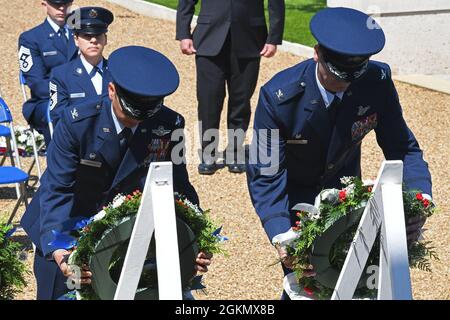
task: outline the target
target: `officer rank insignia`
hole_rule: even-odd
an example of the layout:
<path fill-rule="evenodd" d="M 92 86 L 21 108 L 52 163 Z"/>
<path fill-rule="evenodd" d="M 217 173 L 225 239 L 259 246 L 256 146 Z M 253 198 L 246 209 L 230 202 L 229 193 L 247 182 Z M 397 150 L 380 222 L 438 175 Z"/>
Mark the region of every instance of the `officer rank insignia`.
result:
<path fill-rule="evenodd" d="M 370 108 L 370 106 L 362 107 L 364 106 L 359 106 L 358 109 L 357 115 L 359 116 L 363 116 Z"/>
<path fill-rule="evenodd" d="M 31 68 L 33 65 L 33 61 L 31 53 L 29 49 L 23 46 L 21 46 L 19 51 L 18 54 L 21 72 L 28 72 Z"/>
<path fill-rule="evenodd" d="M 175 126 L 179 127 L 180 126 L 182 122 L 182 117 L 181 119 L 180 115 L 177 115 L 177 120 L 176 118 Z"/>
<path fill-rule="evenodd" d="M 352 139 L 353 141 L 358 140 L 363 137 L 373 129 L 377 128 L 377 113 L 374 113 L 361 120 L 355 122 L 352 126 L 351 131 Z"/>

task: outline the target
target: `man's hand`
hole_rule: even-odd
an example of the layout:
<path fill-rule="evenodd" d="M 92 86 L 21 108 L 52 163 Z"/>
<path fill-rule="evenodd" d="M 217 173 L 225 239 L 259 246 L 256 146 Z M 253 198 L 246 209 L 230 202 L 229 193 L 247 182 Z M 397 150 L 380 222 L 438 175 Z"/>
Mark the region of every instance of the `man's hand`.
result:
<path fill-rule="evenodd" d="M 208 267 L 211 263 L 211 260 L 213 255 L 209 253 L 199 252 L 199 253 L 196 259 L 196 265 L 195 267 L 196 271 L 202 272 L 206 272 L 208 271 Z"/>
<path fill-rule="evenodd" d="M 193 40 L 191 39 L 184 39 L 180 41 L 180 46 L 182 53 L 187 55 L 191 55 L 197 52 L 194 47 L 193 44 Z"/>
<path fill-rule="evenodd" d="M 293 268 L 294 257 L 290 256 L 287 252 L 286 248 L 283 246 L 276 245 L 275 248 L 277 249 L 280 260 L 286 268 L 290 269 L 294 269 Z"/>
<path fill-rule="evenodd" d="M 69 277 L 73 275 L 74 274 L 67 263 L 67 261 L 69 257 L 71 252 L 64 249 L 59 249 L 53 252 L 53 257 L 55 261 L 59 267 L 65 277 Z M 81 271 L 81 275 L 80 284 L 90 284 L 91 282 L 92 273 L 89 271 L 88 266 L 84 265 Z"/>
<path fill-rule="evenodd" d="M 277 45 L 269 44 L 265 44 L 264 48 L 263 49 L 260 53 L 260 55 L 264 57 L 269 58 L 274 56 L 277 50 Z"/>
<path fill-rule="evenodd" d="M 408 247 L 411 247 L 419 238 L 421 234 L 421 230 L 427 218 L 423 217 L 411 217 L 406 220 L 406 230 Z"/>

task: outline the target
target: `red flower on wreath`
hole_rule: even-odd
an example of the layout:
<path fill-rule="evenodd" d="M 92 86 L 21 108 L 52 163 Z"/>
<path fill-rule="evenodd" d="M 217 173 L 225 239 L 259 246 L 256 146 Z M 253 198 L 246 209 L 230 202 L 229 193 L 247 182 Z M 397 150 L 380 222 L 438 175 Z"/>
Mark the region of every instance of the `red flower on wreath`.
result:
<path fill-rule="evenodd" d="M 422 200 L 424 199 L 421 193 L 417 193 L 416 195 L 416 199 L 420 201 L 424 201 Z"/>
<path fill-rule="evenodd" d="M 341 190 L 339 193 L 339 200 L 340 202 L 344 202 L 346 199 L 346 190 Z"/>
<path fill-rule="evenodd" d="M 308 296 L 312 296 L 314 295 L 314 291 L 312 289 L 308 287 L 304 287 L 304 291 Z"/>
<path fill-rule="evenodd" d="M 423 199 L 422 202 L 425 208 L 427 208 L 428 207 L 430 203 L 428 199 Z"/>

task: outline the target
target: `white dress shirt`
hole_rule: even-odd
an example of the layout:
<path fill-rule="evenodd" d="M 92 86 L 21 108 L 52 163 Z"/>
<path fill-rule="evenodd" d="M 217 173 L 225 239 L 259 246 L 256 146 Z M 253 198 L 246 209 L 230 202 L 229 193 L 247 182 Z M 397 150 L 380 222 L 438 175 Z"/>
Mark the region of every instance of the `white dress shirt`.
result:
<path fill-rule="evenodd" d="M 95 76 L 91 78 L 91 81 L 94 86 L 96 91 L 98 95 L 102 95 L 103 80 L 102 75 L 98 72 L 96 72 Z M 80 54 L 80 58 L 84 67 L 88 74 L 89 75 L 94 67 L 87 61 L 83 55 L 84 54 Z M 101 59 L 101 60 L 97 65 L 97 67 L 101 70 L 103 70 L 103 59 Z"/>
<path fill-rule="evenodd" d="M 56 33 L 58 33 L 60 29 L 60 26 L 55 23 L 51 18 L 47 16 L 47 21 L 55 32 Z M 65 31 L 65 35 L 68 40 L 69 38 L 69 34 L 67 25 L 64 25 L 63 27 Z"/>

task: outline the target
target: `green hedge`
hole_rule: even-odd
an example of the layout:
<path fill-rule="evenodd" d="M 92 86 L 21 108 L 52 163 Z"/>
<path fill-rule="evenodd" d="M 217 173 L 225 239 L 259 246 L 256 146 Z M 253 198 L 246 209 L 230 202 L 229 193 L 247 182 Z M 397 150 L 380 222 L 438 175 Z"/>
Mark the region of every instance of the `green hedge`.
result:
<path fill-rule="evenodd" d="M 284 35 L 285 40 L 310 46 L 313 46 L 316 42 L 309 30 L 309 23 L 312 16 L 318 11 L 326 6 L 326 0 L 286 0 L 286 19 Z M 147 0 L 147 1 L 163 5 L 171 8 L 176 9 L 179 0 Z M 196 7 L 196 14 L 198 14 L 200 7 L 198 4 Z M 267 9 L 266 11 L 266 17 L 267 15 Z M 201 0 L 199 0 L 200 4 Z M 265 0 L 266 4 L 267 0 Z"/>

